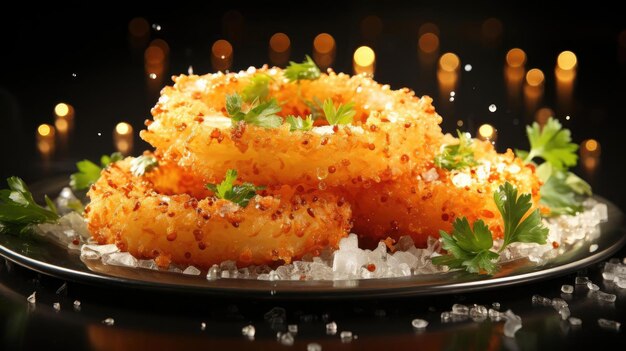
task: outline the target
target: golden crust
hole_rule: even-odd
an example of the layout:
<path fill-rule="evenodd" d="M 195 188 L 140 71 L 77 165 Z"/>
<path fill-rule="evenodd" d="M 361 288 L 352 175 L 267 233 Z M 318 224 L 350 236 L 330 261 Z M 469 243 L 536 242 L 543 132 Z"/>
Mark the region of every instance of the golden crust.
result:
<path fill-rule="evenodd" d="M 316 254 L 325 247 L 337 247 L 339 240 L 349 233 L 351 213 L 350 208 L 335 195 L 301 187 L 280 186 L 272 187 L 252 199 L 247 207 L 243 208 L 227 200 L 218 200 L 211 197 L 198 199 L 182 191 L 201 193 L 203 191 L 187 178 L 179 168 L 163 163 L 154 171 L 143 177 L 134 176 L 129 171 L 131 157 L 104 170 L 101 177 L 88 193 L 91 200 L 85 211 L 89 229 L 95 239 L 101 244 L 115 243 L 121 249 L 139 258 L 154 258 L 159 266 L 167 266 L 170 262 L 206 268 L 227 260 L 234 260 L 241 265 L 289 262 L 308 253 Z"/>
<path fill-rule="evenodd" d="M 159 150 L 164 157 L 193 172 L 206 181 L 221 179 L 229 168 L 237 169 L 242 179 L 258 184 L 308 184 L 322 188 L 336 186 L 347 187 L 392 180 L 406 173 L 420 168 L 426 162 L 432 160 L 441 142 L 440 116 L 436 114 L 430 97 L 417 98 L 409 89 L 393 91 L 364 76 L 352 76 L 332 73 L 324 74 L 317 80 L 286 83 L 282 69 L 263 69 L 239 73 L 176 77 L 174 86 L 165 88 L 158 103 L 152 111 L 154 122 L 148 122 L 148 129 L 141 132 L 141 137 Z M 305 132 L 290 132 L 287 124 L 273 130 L 246 124 L 232 129 L 225 111 L 225 95 L 241 91 L 255 74 L 269 74 L 272 78 L 270 94 L 281 103 L 283 116 L 291 114 L 303 116 L 311 112 L 305 101 L 332 99 L 336 104 L 354 102 L 356 113 L 354 125 L 333 128 L 328 126 Z M 326 122 L 317 120 L 315 124 L 319 127 Z"/>

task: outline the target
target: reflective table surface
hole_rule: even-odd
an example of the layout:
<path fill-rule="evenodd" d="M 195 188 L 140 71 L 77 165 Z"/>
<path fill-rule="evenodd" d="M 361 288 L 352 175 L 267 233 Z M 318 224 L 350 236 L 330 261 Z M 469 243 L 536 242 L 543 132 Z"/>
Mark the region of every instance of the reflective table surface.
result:
<path fill-rule="evenodd" d="M 180 5 L 153 5 L 134 10 L 104 9 L 88 11 L 87 5 L 51 5 L 4 15 L 0 25 L 3 53 L 0 78 L 0 178 L 17 175 L 32 183 L 71 173 L 77 160 L 94 159 L 117 150 L 136 155 L 150 147 L 137 136 L 171 74 L 213 72 L 218 69 L 238 70 L 273 62 L 283 67 L 287 60 L 301 61 L 306 53 L 339 72 L 372 71 L 376 80 L 397 89 L 405 86 L 433 98 L 438 112 L 444 117 L 443 131 L 454 132 L 456 128 L 480 135 L 479 128 L 489 124 L 497 149 L 528 148 L 523 126 L 552 114 L 572 131 L 573 141 L 581 145 L 580 162 L 574 171 L 593 185 L 594 192 L 624 210 L 626 203 L 622 130 L 626 130 L 626 26 L 617 9 L 609 6 L 542 8 L 527 4 L 517 6 L 437 3 L 402 6 L 380 1 L 356 1 L 332 5 L 320 3 L 303 12 L 294 5 L 276 3 L 272 8 L 206 4 L 197 8 Z M 180 291 L 146 291 L 58 279 L 0 260 L 0 349 L 144 350 L 241 349 L 261 350 L 280 349 L 306 350 L 314 342 L 324 350 L 437 349 L 516 350 L 583 349 L 610 345 L 618 350 L 626 347 L 626 332 L 599 328 L 598 317 L 626 323 L 626 291 L 602 280 L 600 263 L 545 279 L 511 287 L 500 287 L 479 292 L 456 292 L 442 295 L 395 298 L 351 298 L 296 300 L 231 296 L 215 297 Z M 523 325 L 513 338 L 504 337 L 503 322 L 441 322 L 440 315 L 456 303 L 490 305 L 495 302 L 521 316 Z M 581 327 L 562 321 L 554 308 L 531 304 L 533 293 L 552 298 L 561 297 L 561 285 L 573 284 L 577 275 L 587 276 L 603 290 L 618 295 L 615 303 L 602 303 L 588 296 L 588 290 L 580 285 L 568 300 L 572 316 L 582 319 Z M 369 46 L 375 54 L 375 65 L 361 66 L 363 57 L 353 55 L 359 46 Z M 283 344 L 276 334 L 286 332 L 290 324 L 299 326 L 291 347 Z M 451 72 L 438 65 L 441 55 L 453 52 L 460 61 L 454 63 Z M 525 64 L 518 68 L 514 55 L 506 59 L 509 49 L 520 48 L 525 52 Z M 410 323 L 416 317 L 430 322 L 424 330 L 415 330 Z M 242 335 L 242 327 L 252 324 L 257 331 L 253 340 Z M 337 334 L 327 335 L 326 323 L 337 323 Z M 565 55 L 559 65 L 556 58 L 564 51 L 574 52 L 575 60 Z M 36 304 L 29 304 L 26 298 L 36 291 Z M 626 258 L 625 247 L 611 257 Z M 341 338 L 341 331 L 352 331 L 352 338 Z M 113 325 L 102 323 L 112 317 Z"/>

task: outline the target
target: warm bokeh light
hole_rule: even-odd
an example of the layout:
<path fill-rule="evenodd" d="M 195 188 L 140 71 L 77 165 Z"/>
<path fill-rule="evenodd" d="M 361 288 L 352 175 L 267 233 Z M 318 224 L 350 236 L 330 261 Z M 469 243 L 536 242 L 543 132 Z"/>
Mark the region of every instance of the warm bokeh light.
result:
<path fill-rule="evenodd" d="M 220 39 L 215 42 L 212 46 L 212 54 L 217 58 L 226 59 L 231 57 L 233 53 L 233 48 L 231 44 L 226 40 Z"/>
<path fill-rule="evenodd" d="M 63 103 L 59 103 L 55 106 L 54 111 L 55 115 L 59 117 L 64 117 L 68 115 L 70 111 L 70 107 L 67 104 Z"/>
<path fill-rule="evenodd" d="M 484 124 L 479 127 L 478 132 L 478 137 L 482 140 L 492 140 L 495 138 L 496 132 L 495 128 L 489 124 Z"/>
<path fill-rule="evenodd" d="M 141 17 L 136 17 L 138 18 L 133 18 L 129 23 L 128 29 L 131 36 L 139 38 L 139 37 L 143 37 L 148 35 L 150 28 L 149 24 L 147 20 Z"/>
<path fill-rule="evenodd" d="M 369 15 L 362 20 L 360 26 L 362 35 L 367 39 L 372 40 L 377 38 L 380 34 L 382 32 L 383 26 L 382 20 L 378 16 L 374 15 Z"/>
<path fill-rule="evenodd" d="M 313 44 L 315 52 L 322 54 L 328 54 L 332 52 L 335 48 L 335 40 L 330 34 L 326 33 L 321 33 L 315 37 Z"/>
<path fill-rule="evenodd" d="M 555 113 L 551 108 L 547 107 L 542 107 L 535 112 L 535 121 L 541 126 L 545 125 L 545 124 L 549 118 L 554 116 L 556 114 Z"/>
<path fill-rule="evenodd" d="M 157 46 L 152 46 L 152 45 L 145 49 L 144 55 L 145 63 L 149 65 L 158 65 L 162 63 L 165 59 L 165 54 L 162 48 L 161 48 Z"/>
<path fill-rule="evenodd" d="M 437 25 L 428 21 L 420 26 L 418 33 L 420 36 L 426 33 L 432 33 L 438 36 L 440 35 L 440 31 Z"/>
<path fill-rule="evenodd" d="M 54 127 L 48 124 L 41 124 L 37 129 L 37 131 L 38 135 L 44 137 L 53 136 L 54 134 Z"/>
<path fill-rule="evenodd" d="M 437 35 L 433 33 L 428 32 L 421 35 L 418 42 L 420 50 L 425 53 L 431 54 L 437 51 L 439 47 L 439 39 Z"/>
<path fill-rule="evenodd" d="M 372 66 L 375 62 L 375 53 L 370 47 L 366 46 L 362 46 L 356 49 L 353 56 L 355 65 L 362 67 L 367 67 Z"/>
<path fill-rule="evenodd" d="M 126 135 L 132 133 L 133 129 L 131 125 L 125 122 L 121 122 L 117 124 L 115 128 L 115 132 L 120 135 Z"/>
<path fill-rule="evenodd" d="M 576 68 L 577 62 L 577 58 L 575 54 L 571 51 L 562 51 L 564 52 L 560 53 L 557 59 L 557 64 L 558 68 L 562 69 L 567 71 Z"/>
<path fill-rule="evenodd" d="M 67 132 L 69 128 L 69 124 L 67 120 L 63 118 L 57 118 L 55 121 L 55 126 L 58 131 L 61 135 L 66 133 Z"/>
<path fill-rule="evenodd" d="M 453 72 L 457 70 L 459 68 L 460 64 L 460 60 L 458 56 L 456 54 L 452 53 L 446 53 L 441 56 L 441 57 L 439 61 L 439 65 L 442 70 L 449 72 Z"/>
<path fill-rule="evenodd" d="M 530 70 L 529 70 L 526 75 L 526 82 L 529 86 L 536 87 L 540 86 L 544 81 L 545 77 L 543 72 L 540 69 L 534 68 Z"/>
<path fill-rule="evenodd" d="M 165 56 L 167 56 L 168 55 L 170 50 L 169 45 L 165 40 L 161 39 L 155 39 L 150 42 L 150 46 L 152 46 L 159 47 L 162 51 Z"/>
<path fill-rule="evenodd" d="M 269 45 L 271 49 L 272 50 L 277 53 L 283 53 L 289 50 L 291 43 L 289 38 L 285 33 L 279 32 L 277 33 L 276 33 L 270 38 Z"/>
<path fill-rule="evenodd" d="M 521 67 L 525 65 L 526 61 L 526 54 L 522 49 L 516 48 L 512 48 L 514 49 L 509 50 L 506 55 L 506 61 L 508 66 L 513 67 Z"/>
<path fill-rule="evenodd" d="M 599 158 L 601 154 L 601 146 L 599 142 L 597 140 L 593 139 L 589 139 L 582 142 L 580 148 L 580 154 L 581 158 L 589 158 L 587 157 Z"/>
<path fill-rule="evenodd" d="M 597 141 L 593 139 L 590 139 L 586 141 L 583 143 L 584 150 L 585 149 L 591 152 L 596 152 L 594 151 L 599 150 L 599 145 Z"/>

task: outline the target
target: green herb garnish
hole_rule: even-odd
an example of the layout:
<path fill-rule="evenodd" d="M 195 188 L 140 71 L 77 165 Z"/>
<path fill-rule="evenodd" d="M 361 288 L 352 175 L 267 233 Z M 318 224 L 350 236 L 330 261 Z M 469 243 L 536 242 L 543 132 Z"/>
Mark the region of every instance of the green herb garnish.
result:
<path fill-rule="evenodd" d="M 583 210 L 583 195 L 590 196 L 592 194 L 590 185 L 582 179 L 566 169 L 576 165 L 578 157 L 576 151 L 579 146 L 571 142 L 571 133 L 568 129 L 564 129 L 559 121 L 550 117 L 542 129 L 536 122 L 526 128 L 531 150 L 529 151 L 516 150 L 516 154 L 526 162 L 533 162 L 534 159 L 539 158 L 545 161 L 537 167 L 536 172 L 543 184 L 541 188 L 541 203 L 549 207 L 551 216 L 565 214 L 572 215 Z"/>
<path fill-rule="evenodd" d="M 534 158 L 539 157 L 550 163 L 553 167 L 559 170 L 565 170 L 569 167 L 576 165 L 578 157 L 576 153 L 578 145 L 571 142 L 571 132 L 567 129 L 563 129 L 561 123 L 554 118 L 550 117 L 543 128 L 536 122 L 526 128 L 527 135 L 530 143 L 530 152 L 516 150 L 517 155 L 526 162 L 531 162 Z"/>
<path fill-rule="evenodd" d="M 70 186 L 75 190 L 83 190 L 88 188 L 99 179 L 102 169 L 107 167 L 112 163 L 116 162 L 124 158 L 120 152 L 116 152 L 110 155 L 103 155 L 100 160 L 100 166 L 89 160 L 83 160 L 76 163 L 78 171 L 70 176 Z"/>
<path fill-rule="evenodd" d="M 151 171 L 158 166 L 158 162 L 155 157 L 151 156 L 142 155 L 131 160 L 130 167 L 131 173 L 136 176 L 142 176 L 146 173 Z"/>
<path fill-rule="evenodd" d="M 245 208 L 248 204 L 251 198 L 255 196 L 257 191 L 266 188 L 263 186 L 256 186 L 251 183 L 243 183 L 239 185 L 233 185 L 237 178 L 237 171 L 233 169 L 229 169 L 226 173 L 225 178 L 220 184 L 206 184 L 206 188 L 212 191 L 216 198 L 228 200 L 240 206 Z"/>
<path fill-rule="evenodd" d="M 474 152 L 472 148 L 472 140 L 469 134 L 457 130 L 459 142 L 458 144 L 444 146 L 442 152 L 435 157 L 435 164 L 437 167 L 449 170 L 461 169 L 475 166 L 477 163 L 474 158 Z"/>
<path fill-rule="evenodd" d="M 264 101 L 268 99 L 269 93 L 269 84 L 272 79 L 269 75 L 263 73 L 259 73 L 250 78 L 250 83 L 244 88 L 242 92 L 242 96 L 244 101 L 250 103 L 254 101 Z"/>
<path fill-rule="evenodd" d="M 503 244 L 498 252 L 492 251 L 493 241 L 493 236 L 487 225 L 480 219 L 474 222 L 472 229 L 466 217 L 457 218 L 453 224 L 453 230 L 451 234 L 440 230 L 443 247 L 449 254 L 432 258 L 433 264 L 449 266 L 451 268 L 465 268 L 468 272 L 494 274 L 497 270 L 496 261 L 503 250 L 510 244 L 514 242 L 519 242 L 545 244 L 548 232 L 547 228 L 543 226 L 538 208 L 534 210 L 525 219 L 524 217 L 532 206 L 531 194 L 523 194 L 519 196 L 516 188 L 508 182 L 498 188 L 494 196 L 494 200 L 498 209 L 502 216 L 505 230 Z"/>
<path fill-rule="evenodd" d="M 311 58 L 310 56 L 306 55 L 305 59 L 302 63 L 298 63 L 291 61 L 289 65 L 285 70 L 284 74 L 287 79 L 291 82 L 303 80 L 313 80 L 318 79 L 321 73 L 319 68 Z"/>
<path fill-rule="evenodd" d="M 226 96 L 226 109 L 232 120 L 234 126 L 240 121 L 265 128 L 276 128 L 282 125 L 283 121 L 281 117 L 275 114 L 281 110 L 281 108 L 274 99 L 268 101 L 260 104 L 256 105 L 257 100 L 252 104 L 253 106 L 249 111 L 245 112 L 242 111 L 243 100 L 239 94 L 236 93 Z"/>
<path fill-rule="evenodd" d="M 313 119 L 311 115 L 306 116 L 304 119 L 302 117 L 290 115 L 286 117 L 286 121 L 290 126 L 290 131 L 294 131 L 298 130 L 303 131 L 308 131 L 312 129 L 313 125 Z"/>
<path fill-rule="evenodd" d="M 582 196 L 591 196 L 592 192 L 589 184 L 573 173 L 555 169 L 550 163 L 546 162 L 537 167 L 536 173 L 543 183 L 541 190 L 541 203 L 549 207 L 551 215 L 563 215 L 561 214 L 573 215 L 583 210 L 582 200 Z"/>
<path fill-rule="evenodd" d="M 335 108 L 333 101 L 330 99 L 326 99 L 323 105 L 323 109 L 326 119 L 330 125 L 345 125 L 353 123 L 353 118 L 356 113 L 357 112 L 353 109 L 354 103 L 340 104 L 338 108 Z"/>
<path fill-rule="evenodd" d="M 315 96 L 310 100 L 303 100 L 304 102 L 310 110 L 310 113 L 314 121 L 320 119 L 325 118 L 325 117 L 323 109 L 323 102 L 319 100 L 320 99 Z"/>
<path fill-rule="evenodd" d="M 55 205 L 48 196 L 45 196 L 45 201 L 49 209 L 47 209 L 38 205 L 34 200 L 32 195 L 24 181 L 17 177 L 11 177 L 7 179 L 9 189 L 0 189 L 0 233 L 23 233 L 29 230 L 33 224 L 48 222 L 55 222 L 59 217 Z"/>

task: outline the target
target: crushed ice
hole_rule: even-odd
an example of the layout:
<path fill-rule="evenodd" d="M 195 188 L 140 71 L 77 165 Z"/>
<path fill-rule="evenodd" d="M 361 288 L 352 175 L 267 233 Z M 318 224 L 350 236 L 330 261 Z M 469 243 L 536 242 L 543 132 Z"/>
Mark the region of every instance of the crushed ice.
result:
<path fill-rule="evenodd" d="M 352 281 L 356 284 L 355 279 L 389 278 L 428 274 L 444 273 L 448 271 L 447 267 L 432 265 L 431 258 L 440 255 L 441 245 L 439 240 L 429 237 L 426 248 L 417 248 L 410 236 L 401 237 L 390 250 L 382 240 L 374 250 L 360 249 L 357 234 L 351 234 L 340 241 L 338 251 L 326 250 L 316 257 L 309 255 L 300 260 L 273 269 L 266 265 L 238 268 L 234 261 L 225 261 L 206 270 L 201 270 L 192 266 L 170 266 L 168 271 L 190 275 L 198 275 L 205 274 L 206 280 L 241 278 L 273 281 L 280 280 L 325 280 Z M 523 258 L 541 264 L 565 252 L 580 241 L 592 241 L 600 235 L 600 223 L 606 221 L 608 216 L 607 206 L 590 198 L 583 203 L 585 211 L 573 216 L 560 216 L 542 220 L 549 229 L 548 244 L 542 245 L 531 243 L 511 243 L 500 255 L 500 261 L 505 262 Z M 80 202 L 69 188 L 64 188 L 56 201 L 63 215 L 57 224 L 44 223 L 37 226 L 37 232 L 42 235 L 46 235 L 72 250 L 80 250 L 81 260 L 100 260 L 104 264 L 127 267 L 135 267 L 156 270 L 160 269 L 154 260 L 139 260 L 126 252 L 121 252 L 115 244 L 98 245 L 91 240 L 85 220 L 81 215 L 72 210 Z M 626 288 L 626 263 L 618 261 L 607 264 L 603 273 L 604 280 L 611 280 L 621 288 Z M 498 249 L 502 244 L 502 240 L 495 240 L 493 249 Z M 582 278 L 578 276 L 576 284 L 588 284 Z M 480 316 L 488 309 L 480 309 Z M 570 288 L 566 287 L 564 293 Z"/>

